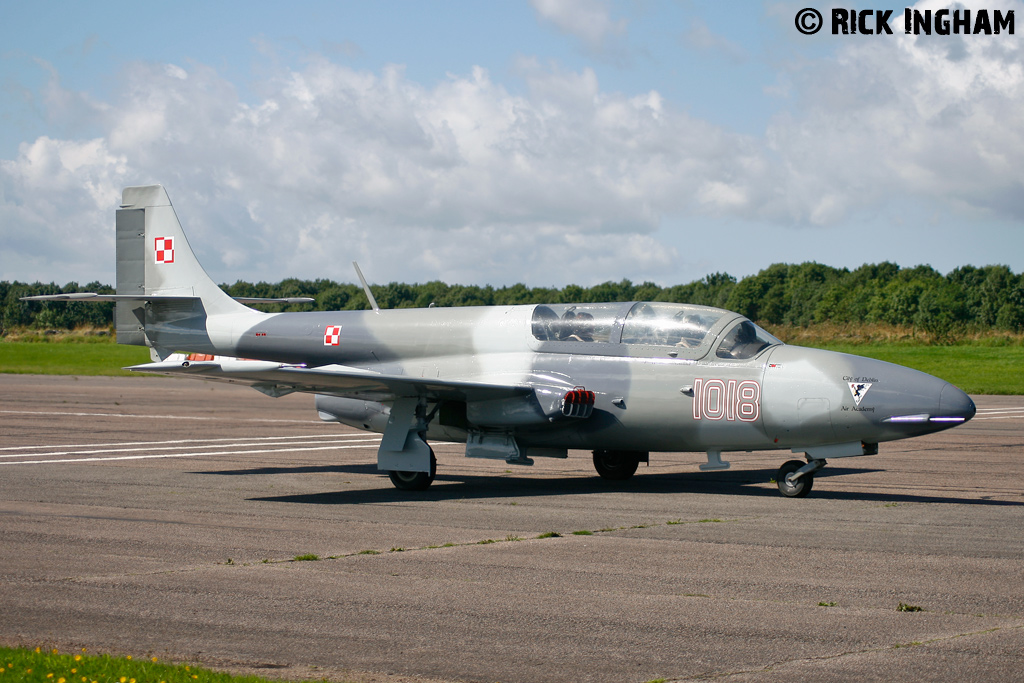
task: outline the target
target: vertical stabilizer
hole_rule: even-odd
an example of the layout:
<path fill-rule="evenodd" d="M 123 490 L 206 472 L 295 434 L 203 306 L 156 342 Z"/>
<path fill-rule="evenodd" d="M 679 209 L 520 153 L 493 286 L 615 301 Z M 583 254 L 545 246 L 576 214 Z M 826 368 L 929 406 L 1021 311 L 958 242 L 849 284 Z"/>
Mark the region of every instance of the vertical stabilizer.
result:
<path fill-rule="evenodd" d="M 161 301 L 160 297 L 178 297 L 182 299 L 199 299 L 190 306 L 192 325 L 211 315 L 253 312 L 223 292 L 202 268 L 189 245 L 166 192 L 160 185 L 125 188 L 116 219 L 117 276 L 116 291 L 118 295 L 140 296 L 140 301 L 126 300 L 117 302 L 115 316 L 118 343 L 162 347 L 164 341 L 157 338 L 161 323 L 167 322 L 170 314 L 177 318 L 182 317 L 182 302 Z"/>

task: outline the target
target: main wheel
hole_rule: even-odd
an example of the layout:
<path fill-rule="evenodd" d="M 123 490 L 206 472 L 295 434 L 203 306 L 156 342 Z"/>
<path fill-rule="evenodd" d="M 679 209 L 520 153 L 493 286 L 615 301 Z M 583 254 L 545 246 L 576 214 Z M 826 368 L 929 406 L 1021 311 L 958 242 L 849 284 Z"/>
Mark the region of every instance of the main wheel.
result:
<path fill-rule="evenodd" d="M 783 464 L 779 469 L 776 476 L 777 485 L 781 494 L 787 497 L 806 497 L 810 492 L 813 485 L 813 474 L 805 474 L 795 481 L 789 481 L 788 476 L 800 469 L 806 464 L 797 460 L 791 460 Z"/>
<path fill-rule="evenodd" d="M 635 453 L 625 451 L 595 450 L 592 455 L 595 468 L 600 477 L 604 479 L 618 481 L 629 479 L 637 470 L 640 459 Z"/>
<path fill-rule="evenodd" d="M 419 491 L 426 490 L 433 483 L 436 473 L 436 459 L 431 448 L 430 453 L 431 470 L 429 473 L 423 472 L 399 471 L 389 471 L 389 476 L 393 484 L 397 489 L 409 491 Z"/>

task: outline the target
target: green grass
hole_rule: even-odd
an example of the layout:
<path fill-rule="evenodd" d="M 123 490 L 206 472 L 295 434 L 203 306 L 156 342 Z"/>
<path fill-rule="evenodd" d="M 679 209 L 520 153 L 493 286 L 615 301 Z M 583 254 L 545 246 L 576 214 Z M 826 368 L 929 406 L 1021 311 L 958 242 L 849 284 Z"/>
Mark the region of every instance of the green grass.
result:
<path fill-rule="evenodd" d="M 913 368 L 941 378 L 971 394 L 998 394 L 1019 395 L 1024 394 L 1024 346 L 985 346 L 977 345 L 935 346 L 909 346 L 882 344 L 864 345 L 823 345 L 822 348 L 869 357 Z"/>
<path fill-rule="evenodd" d="M 268 679 L 252 676 L 235 676 L 194 666 L 164 663 L 153 657 L 136 660 L 129 657 L 113 657 L 106 655 L 74 654 L 62 654 L 52 650 L 0 647 L 0 681 L 35 683 L 265 683 Z"/>
<path fill-rule="evenodd" d="M 144 347 L 121 345 L 108 341 L 87 342 L 67 341 L 39 342 L 0 340 L 0 372 L 18 374 L 77 375 L 134 375 L 120 368 L 127 366 L 150 362 L 149 349 Z"/>

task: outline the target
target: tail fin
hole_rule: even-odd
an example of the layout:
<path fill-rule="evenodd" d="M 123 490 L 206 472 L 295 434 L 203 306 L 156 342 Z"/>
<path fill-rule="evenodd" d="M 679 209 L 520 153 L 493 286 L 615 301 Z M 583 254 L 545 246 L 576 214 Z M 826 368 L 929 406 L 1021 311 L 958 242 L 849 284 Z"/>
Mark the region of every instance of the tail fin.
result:
<path fill-rule="evenodd" d="M 174 349 L 179 336 L 189 328 L 200 335 L 206 316 L 219 314 L 255 312 L 225 294 L 202 268 L 191 249 L 164 188 L 159 185 L 124 188 L 121 206 L 116 215 L 116 293 L 125 298 L 116 302 L 115 319 L 118 343 Z"/>

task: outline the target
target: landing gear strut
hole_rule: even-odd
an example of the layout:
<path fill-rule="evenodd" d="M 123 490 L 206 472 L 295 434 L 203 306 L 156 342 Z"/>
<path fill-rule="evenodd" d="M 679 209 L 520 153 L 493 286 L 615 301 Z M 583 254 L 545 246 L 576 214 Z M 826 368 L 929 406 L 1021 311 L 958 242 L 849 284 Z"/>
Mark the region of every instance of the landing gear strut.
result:
<path fill-rule="evenodd" d="M 436 473 L 436 468 L 437 462 L 433 450 L 430 448 L 430 467 L 431 471 L 429 473 L 423 472 L 399 471 L 392 470 L 388 472 L 391 481 L 396 488 L 400 490 L 411 491 L 422 491 L 427 489 L 433 483 Z"/>
<path fill-rule="evenodd" d="M 607 480 L 620 481 L 628 479 L 636 472 L 640 461 L 647 459 L 647 453 L 630 451 L 597 450 L 593 452 L 593 460 L 595 468 L 600 477 Z"/>

